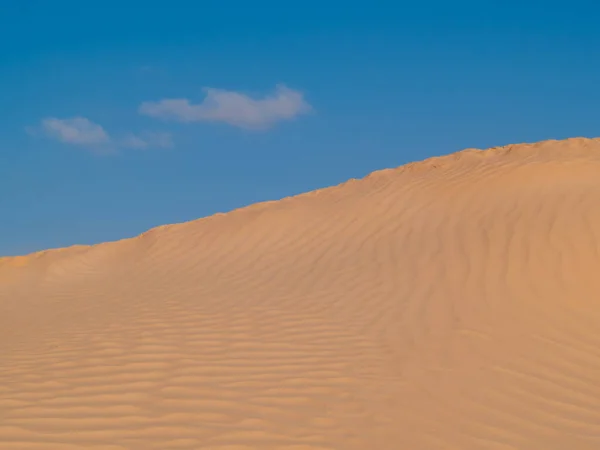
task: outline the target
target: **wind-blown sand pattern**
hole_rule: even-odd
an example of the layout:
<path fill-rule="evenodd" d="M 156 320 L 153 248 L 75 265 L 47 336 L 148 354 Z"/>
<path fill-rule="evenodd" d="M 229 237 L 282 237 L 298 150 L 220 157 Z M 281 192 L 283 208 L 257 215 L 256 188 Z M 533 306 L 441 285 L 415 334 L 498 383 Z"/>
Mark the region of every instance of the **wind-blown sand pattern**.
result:
<path fill-rule="evenodd" d="M 192 222 L 156 228 L 136 238 L 88 247 L 81 246 L 0 260 L 0 449 L 103 449 L 305 450 L 400 449 L 579 450 L 600 449 L 600 140 L 572 139 L 462 152 L 375 173 L 334 187 L 274 202 L 264 203 Z"/>

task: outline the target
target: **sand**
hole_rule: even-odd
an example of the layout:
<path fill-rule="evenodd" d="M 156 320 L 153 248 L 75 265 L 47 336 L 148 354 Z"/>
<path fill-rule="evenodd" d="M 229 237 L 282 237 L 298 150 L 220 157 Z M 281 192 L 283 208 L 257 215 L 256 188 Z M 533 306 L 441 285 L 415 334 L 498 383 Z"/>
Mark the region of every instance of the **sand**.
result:
<path fill-rule="evenodd" d="M 402 449 L 576 450 L 600 449 L 600 141 L 580 138 L 461 152 L 379 172 L 333 187 L 190 222 L 157 228 L 130 240 L 53 250 L 22 257 L 0 259 L 0 449 L 104 449 L 303 450 Z"/>

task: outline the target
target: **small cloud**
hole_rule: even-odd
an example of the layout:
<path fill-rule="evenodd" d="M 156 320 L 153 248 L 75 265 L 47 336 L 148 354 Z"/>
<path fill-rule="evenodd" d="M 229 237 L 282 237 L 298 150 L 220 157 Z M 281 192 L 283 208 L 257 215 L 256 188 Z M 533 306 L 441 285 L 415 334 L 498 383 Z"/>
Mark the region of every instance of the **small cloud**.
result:
<path fill-rule="evenodd" d="M 126 136 L 120 143 L 121 147 L 136 149 L 161 148 L 171 148 L 174 146 L 171 134 L 166 133 L 145 132 L 138 135 L 131 133 Z"/>
<path fill-rule="evenodd" d="M 26 127 L 26 131 L 33 136 L 41 134 L 67 144 L 84 147 L 97 153 L 114 153 L 120 148 L 142 149 L 153 148 L 170 148 L 174 146 L 171 134 L 162 132 L 143 132 L 139 134 L 128 133 L 123 139 L 115 139 L 108 134 L 101 125 L 95 123 L 84 117 L 77 117 L 61 119 L 52 117 L 43 119 L 40 127 Z"/>
<path fill-rule="evenodd" d="M 80 145 L 98 145 L 110 143 L 110 138 L 102 126 L 98 125 L 83 117 L 75 117 L 66 119 L 48 118 L 42 120 L 42 129 L 47 135 L 65 143 Z"/>
<path fill-rule="evenodd" d="M 147 142 L 138 136 L 133 134 L 130 134 L 123 139 L 121 143 L 123 147 L 137 149 L 144 149 L 148 148 L 148 146 Z"/>
<path fill-rule="evenodd" d="M 242 128 L 251 129 L 265 129 L 273 126 L 276 122 L 292 119 L 298 115 L 310 112 L 313 108 L 305 101 L 302 93 L 278 84 L 274 93 L 261 99 L 254 99 L 242 93 L 213 88 L 205 88 L 206 97 L 201 104 L 193 104 L 187 99 L 164 99 L 157 102 L 145 102 L 140 105 L 139 112 L 144 115 L 167 120 L 176 120 L 182 122 L 200 122 L 204 121 L 223 122 Z"/>

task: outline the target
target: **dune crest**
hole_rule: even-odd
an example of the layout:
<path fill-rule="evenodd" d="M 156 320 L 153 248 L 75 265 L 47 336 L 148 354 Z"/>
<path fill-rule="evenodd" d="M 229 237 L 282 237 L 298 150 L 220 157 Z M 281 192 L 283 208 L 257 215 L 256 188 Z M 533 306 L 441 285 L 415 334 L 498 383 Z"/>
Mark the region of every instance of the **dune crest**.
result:
<path fill-rule="evenodd" d="M 600 139 L 577 138 L 459 152 L 372 173 L 365 178 L 274 202 L 267 202 L 191 222 L 159 227 L 134 238 L 91 246 L 78 246 L 0 259 L 0 449 L 7 449 L 205 449 L 209 450 L 458 449 L 600 449 L 600 168 Z"/>

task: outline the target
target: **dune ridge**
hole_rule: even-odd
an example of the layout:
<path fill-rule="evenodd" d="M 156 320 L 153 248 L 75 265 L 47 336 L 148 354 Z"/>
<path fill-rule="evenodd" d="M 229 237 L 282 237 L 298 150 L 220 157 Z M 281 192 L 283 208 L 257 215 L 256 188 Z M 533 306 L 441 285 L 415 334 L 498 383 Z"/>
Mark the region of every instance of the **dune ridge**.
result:
<path fill-rule="evenodd" d="M 277 449 L 296 450 L 369 449 L 600 449 L 600 168 L 600 139 L 574 138 L 459 152 L 376 172 L 361 179 L 277 201 L 266 202 L 190 222 L 154 228 L 134 238 L 90 246 L 77 246 L 0 259 L 0 449 L 199 449 L 218 450 Z"/>

